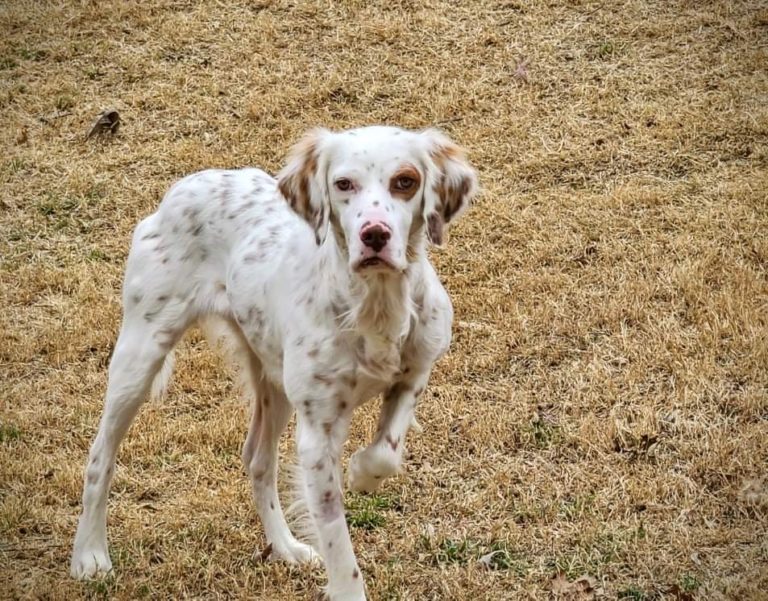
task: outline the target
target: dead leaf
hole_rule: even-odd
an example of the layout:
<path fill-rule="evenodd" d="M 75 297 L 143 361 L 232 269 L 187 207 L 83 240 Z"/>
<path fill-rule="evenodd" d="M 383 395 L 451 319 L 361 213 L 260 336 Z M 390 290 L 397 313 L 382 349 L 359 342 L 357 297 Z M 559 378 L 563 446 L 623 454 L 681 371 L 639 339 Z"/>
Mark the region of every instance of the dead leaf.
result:
<path fill-rule="evenodd" d="M 17 145 L 27 144 L 28 139 L 28 129 L 25 125 L 19 131 L 15 140 Z"/>
<path fill-rule="evenodd" d="M 667 590 L 668 594 L 672 595 L 675 600 L 680 601 L 694 601 L 694 596 L 692 592 L 684 590 L 678 584 L 674 584 Z"/>
<path fill-rule="evenodd" d="M 762 478 L 744 480 L 738 494 L 738 498 L 743 502 L 757 507 L 764 506 L 768 507 L 768 481 Z"/>
<path fill-rule="evenodd" d="M 488 569 L 493 569 L 492 561 L 494 557 L 498 554 L 504 552 L 501 550 L 497 550 L 491 552 L 484 555 L 479 558 L 477 563 L 482 567 Z"/>
<path fill-rule="evenodd" d="M 514 77 L 526 83 L 528 82 L 528 77 L 529 73 L 528 70 L 528 63 L 527 58 L 519 62 L 514 73 Z"/>
<path fill-rule="evenodd" d="M 107 109 L 100 114 L 94 122 L 86 137 L 86 140 L 95 135 L 99 135 L 109 133 L 114 135 L 118 132 L 121 122 L 118 111 L 114 109 Z"/>
<path fill-rule="evenodd" d="M 563 572 L 558 572 L 551 580 L 551 590 L 556 596 L 569 601 L 592 601 L 599 595 L 603 593 L 602 589 L 597 587 L 597 582 L 593 577 L 587 576 L 581 576 L 571 583 Z"/>
<path fill-rule="evenodd" d="M 570 592 L 571 588 L 571 584 L 568 580 L 564 572 L 558 572 L 551 580 L 551 589 L 553 593 L 562 595 Z"/>
<path fill-rule="evenodd" d="M 267 562 L 272 554 L 273 548 L 272 543 L 269 543 L 261 552 L 258 557 L 259 561 L 263 562 Z"/>

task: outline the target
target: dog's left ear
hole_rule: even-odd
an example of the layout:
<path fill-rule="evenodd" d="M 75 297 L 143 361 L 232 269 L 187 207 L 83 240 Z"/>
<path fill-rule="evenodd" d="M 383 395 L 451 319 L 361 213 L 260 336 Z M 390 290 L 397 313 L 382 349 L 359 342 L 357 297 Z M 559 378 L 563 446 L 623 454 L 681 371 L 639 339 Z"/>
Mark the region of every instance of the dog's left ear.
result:
<path fill-rule="evenodd" d="M 294 211 L 313 227 L 318 245 L 324 241 L 328 226 L 330 204 L 327 186 L 324 175 L 327 169 L 324 158 L 323 147 L 331 135 L 330 131 L 318 128 L 309 132 L 292 148 L 286 165 L 277 176 L 279 190 Z"/>
<path fill-rule="evenodd" d="M 425 186 L 425 196 L 424 217 L 430 242 L 439 245 L 443 243 L 445 227 L 466 209 L 478 190 L 478 178 L 475 170 L 468 161 L 463 150 L 440 131 L 429 128 L 420 134 L 426 139 L 429 165 Z"/>

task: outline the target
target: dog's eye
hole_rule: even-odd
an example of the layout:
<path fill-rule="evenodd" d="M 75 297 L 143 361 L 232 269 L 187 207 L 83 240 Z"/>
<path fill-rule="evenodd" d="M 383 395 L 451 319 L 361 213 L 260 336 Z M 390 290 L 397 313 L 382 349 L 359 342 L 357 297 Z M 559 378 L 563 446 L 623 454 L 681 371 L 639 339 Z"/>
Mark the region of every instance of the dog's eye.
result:
<path fill-rule="evenodd" d="M 351 180 L 344 178 L 335 181 L 335 186 L 339 191 L 346 192 L 352 190 L 353 186 Z"/>
<path fill-rule="evenodd" d="M 415 179 L 409 176 L 401 176 L 396 179 L 394 184 L 394 188 L 399 191 L 407 191 L 411 189 L 415 185 L 416 181 Z"/>

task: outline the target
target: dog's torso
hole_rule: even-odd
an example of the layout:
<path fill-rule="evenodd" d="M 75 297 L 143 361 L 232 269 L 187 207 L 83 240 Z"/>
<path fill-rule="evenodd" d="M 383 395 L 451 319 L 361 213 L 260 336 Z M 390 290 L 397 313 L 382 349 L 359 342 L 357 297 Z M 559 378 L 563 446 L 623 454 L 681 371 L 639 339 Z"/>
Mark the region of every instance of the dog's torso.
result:
<path fill-rule="evenodd" d="M 236 323 L 262 363 L 264 373 L 273 384 L 285 390 L 289 398 L 310 400 L 316 390 L 342 380 L 354 391 L 350 398 L 339 399 L 339 405 L 358 405 L 415 374 L 423 374 L 448 349 L 452 316 L 451 302 L 424 252 L 412 263 L 400 279 L 384 278 L 361 292 L 334 251 L 332 236 L 319 248 L 311 227 L 293 212 L 280 195 L 273 177 L 258 169 L 202 171 L 182 179 L 169 190 L 156 213 L 143 221 L 134 234 L 135 255 L 128 261 L 124 301 L 145 303 L 144 317 L 152 319 L 152 285 L 146 281 L 146 261 L 155 264 L 163 289 L 156 289 L 154 299 L 167 303 L 169 294 L 179 310 L 193 316 L 213 313 Z M 140 283 L 131 276 L 140 270 L 143 274 Z"/>

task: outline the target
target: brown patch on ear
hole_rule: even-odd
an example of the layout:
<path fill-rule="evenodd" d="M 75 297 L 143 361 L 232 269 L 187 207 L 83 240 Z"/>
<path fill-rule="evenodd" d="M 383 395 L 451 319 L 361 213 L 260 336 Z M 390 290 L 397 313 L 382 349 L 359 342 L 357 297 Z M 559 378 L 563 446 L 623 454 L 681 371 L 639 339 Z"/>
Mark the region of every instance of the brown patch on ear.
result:
<path fill-rule="evenodd" d="M 468 166 L 464 151 L 458 146 L 449 142 L 439 145 L 431 154 L 432 158 L 442 175 L 433 188 L 440 199 L 440 210 L 445 224 L 449 223 L 455 214 L 460 210 L 467 199 L 472 187 L 472 181 L 468 175 L 458 176 L 455 172 L 452 178 L 450 172 L 450 164 L 464 164 Z"/>
<path fill-rule="evenodd" d="M 461 179 L 459 185 L 451 186 L 446 183 L 447 177 L 443 177 L 438 187 L 437 192 L 442 201 L 442 212 L 445 223 L 449 223 L 452 217 L 458 212 L 470 190 L 471 183 L 469 179 L 465 177 Z"/>
<path fill-rule="evenodd" d="M 428 215 L 427 220 L 427 231 L 429 239 L 433 244 L 440 245 L 443 243 L 443 231 L 445 222 L 443 218 L 439 213 L 433 212 Z"/>
<path fill-rule="evenodd" d="M 293 147 L 289 161 L 289 168 L 281 174 L 278 183 L 278 189 L 295 212 L 315 227 L 317 226 L 317 216 L 313 214 L 310 196 L 310 183 L 315 174 L 317 167 L 317 138 L 313 135 L 309 135 Z"/>

